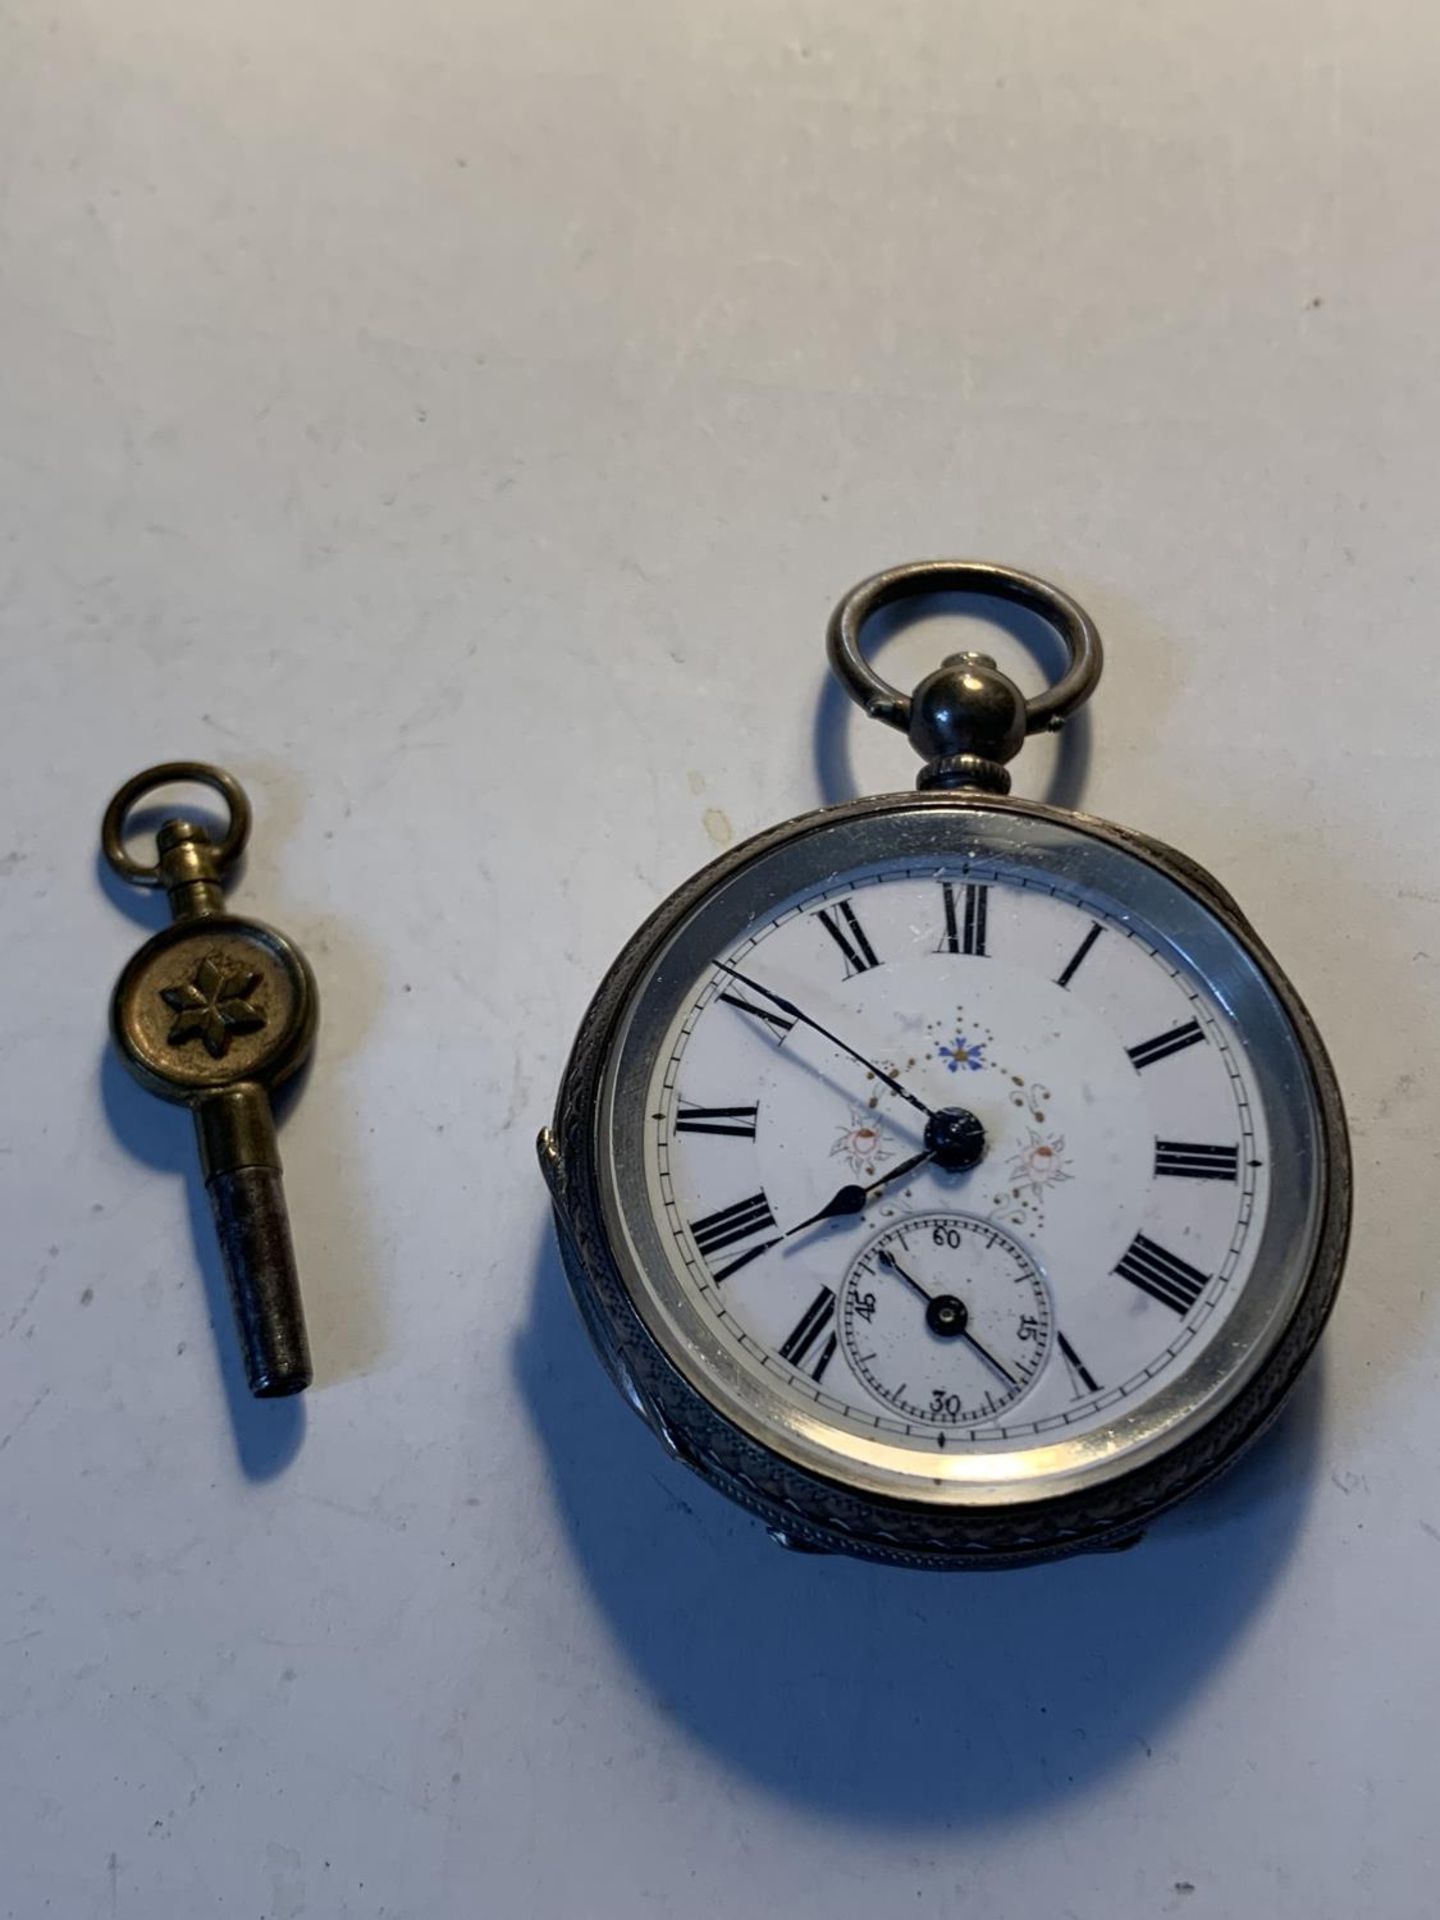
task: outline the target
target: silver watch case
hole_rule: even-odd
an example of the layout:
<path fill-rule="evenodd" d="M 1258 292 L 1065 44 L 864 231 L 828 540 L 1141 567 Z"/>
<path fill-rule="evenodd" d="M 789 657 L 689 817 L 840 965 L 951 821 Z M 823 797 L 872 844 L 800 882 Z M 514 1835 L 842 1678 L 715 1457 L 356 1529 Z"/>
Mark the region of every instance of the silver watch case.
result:
<path fill-rule="evenodd" d="M 1341 1097 L 1325 1049 L 1300 999 L 1231 897 L 1193 860 L 1145 836 L 1077 813 L 998 795 L 961 791 L 879 796 L 812 812 L 753 837 L 702 869 L 666 900 L 628 943 L 602 982 L 582 1022 L 562 1080 L 553 1126 L 541 1133 L 538 1151 L 553 1202 L 560 1249 L 574 1297 L 600 1356 L 622 1392 L 671 1454 L 762 1520 L 782 1545 L 919 1567 L 964 1568 L 1010 1566 L 1133 1544 L 1149 1521 L 1220 1473 L 1276 1417 L 1320 1334 L 1337 1292 L 1348 1237 L 1351 1197 L 1349 1149 Z M 686 1343 L 675 1339 L 635 1276 L 635 1258 L 606 1201 L 604 1124 L 616 1063 L 636 992 L 665 952 L 724 890 L 769 856 L 793 848 L 799 873 L 822 833 L 848 866 L 894 858 L 1009 858 L 1062 844 L 1089 885 L 1100 868 L 1127 876 L 1110 897 L 1185 895 L 1200 939 L 1207 923 L 1248 963 L 1247 976 L 1269 993 L 1293 1044 L 1293 1065 L 1308 1081 L 1307 1139 L 1283 1232 L 1295 1236 L 1297 1208 L 1309 1220 L 1301 1257 L 1264 1305 L 1265 1327 L 1252 1333 L 1251 1365 L 1236 1369 L 1217 1404 L 1197 1398 L 1194 1417 L 1159 1423 L 1152 1445 L 1131 1449 L 1121 1470 L 1078 1464 L 1036 1496 L 1024 1485 L 900 1497 L 858 1474 L 821 1469 L 770 1408 L 715 1405 L 686 1370 Z M 785 896 L 771 884 L 757 906 Z"/>

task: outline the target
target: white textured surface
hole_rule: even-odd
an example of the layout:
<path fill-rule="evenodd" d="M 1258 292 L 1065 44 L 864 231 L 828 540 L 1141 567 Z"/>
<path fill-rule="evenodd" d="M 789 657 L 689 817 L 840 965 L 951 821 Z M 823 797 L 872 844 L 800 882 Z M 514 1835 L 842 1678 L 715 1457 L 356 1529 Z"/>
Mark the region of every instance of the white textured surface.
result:
<path fill-rule="evenodd" d="M 0 621 L 4 650 L 0 1205 L 0 1914 L 377 1918 L 971 1915 L 1310 1920 L 1434 1911 L 1440 1414 L 1435 1320 L 1437 870 L 1435 445 L 1440 439 L 1434 11 L 1327 0 L 927 4 L 375 0 L 11 0 L 0 6 Z M 820 626 L 837 591 L 877 564 L 957 549 L 1049 572 L 1093 607 L 1111 643 L 1085 803 L 1183 843 L 1234 887 L 1292 971 L 1332 1044 L 1353 1115 L 1359 1187 L 1355 1255 L 1321 1368 L 1264 1451 L 1130 1556 L 956 1582 L 786 1556 L 660 1454 L 602 1381 L 560 1291 L 530 1145 L 590 986 L 634 924 L 720 841 L 851 789 L 907 780 L 905 746 L 821 700 Z M 259 822 L 241 900 L 308 946 L 325 989 L 322 1051 L 283 1136 L 320 1380 L 302 1409 L 227 1399 L 191 1216 L 187 1127 L 102 1065 L 106 993 L 141 931 L 95 874 L 96 814 L 122 775 L 174 753 L 221 758 L 251 786 Z M 889 650 L 899 678 L 935 656 L 933 628 Z"/>

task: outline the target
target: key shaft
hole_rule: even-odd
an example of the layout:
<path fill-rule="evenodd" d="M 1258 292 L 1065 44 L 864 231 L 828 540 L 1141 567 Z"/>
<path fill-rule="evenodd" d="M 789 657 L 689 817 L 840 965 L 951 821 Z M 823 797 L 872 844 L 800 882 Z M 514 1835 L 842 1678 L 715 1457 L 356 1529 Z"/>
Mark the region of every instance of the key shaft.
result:
<path fill-rule="evenodd" d="M 249 1388 L 256 1398 L 279 1397 L 301 1391 L 311 1383 L 312 1368 L 283 1185 L 283 1175 L 270 1100 L 260 1085 L 245 1083 L 201 1101 L 193 1110 L 202 1166 L 225 1267 Z"/>

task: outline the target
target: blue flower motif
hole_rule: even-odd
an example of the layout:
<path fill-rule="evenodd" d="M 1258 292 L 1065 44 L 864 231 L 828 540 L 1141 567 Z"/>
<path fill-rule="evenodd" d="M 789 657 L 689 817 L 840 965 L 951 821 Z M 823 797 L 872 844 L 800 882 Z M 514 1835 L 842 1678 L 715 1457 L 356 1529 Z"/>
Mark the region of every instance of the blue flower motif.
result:
<path fill-rule="evenodd" d="M 964 1034 L 957 1034 L 952 1046 L 941 1045 L 938 1050 L 940 1057 L 945 1060 L 948 1069 L 952 1074 L 961 1070 L 978 1071 L 985 1067 L 984 1042 L 971 1042 Z"/>

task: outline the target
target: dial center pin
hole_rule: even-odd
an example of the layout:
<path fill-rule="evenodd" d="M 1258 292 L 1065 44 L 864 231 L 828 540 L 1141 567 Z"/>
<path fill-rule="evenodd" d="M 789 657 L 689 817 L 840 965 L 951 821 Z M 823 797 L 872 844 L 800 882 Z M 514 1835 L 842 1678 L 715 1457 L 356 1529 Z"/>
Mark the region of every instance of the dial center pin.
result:
<path fill-rule="evenodd" d="M 967 1328 L 969 1315 L 964 1302 L 952 1295 L 940 1295 L 930 1300 L 926 1310 L 926 1324 L 931 1332 L 941 1338 L 953 1338 L 962 1336 Z"/>
<path fill-rule="evenodd" d="M 974 1113 L 962 1107 L 945 1107 L 933 1113 L 925 1126 L 924 1145 L 940 1169 L 955 1172 L 968 1170 L 978 1164 L 986 1152 L 987 1140 L 984 1126 Z"/>

